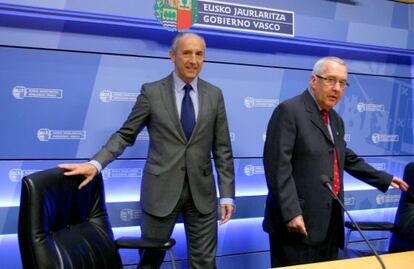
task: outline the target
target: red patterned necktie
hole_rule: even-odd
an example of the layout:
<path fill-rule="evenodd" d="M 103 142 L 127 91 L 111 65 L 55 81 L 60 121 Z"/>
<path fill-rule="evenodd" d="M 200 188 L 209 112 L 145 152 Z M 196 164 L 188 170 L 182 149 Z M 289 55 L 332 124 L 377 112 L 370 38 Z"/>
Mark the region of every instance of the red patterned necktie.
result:
<path fill-rule="evenodd" d="M 340 188 L 340 184 L 339 167 L 337 154 L 336 147 L 334 149 L 334 175 L 333 190 L 338 196 Z M 320 112 L 322 116 L 325 126 L 328 127 L 329 121 L 329 115 L 327 110 L 324 109 L 320 111 Z"/>

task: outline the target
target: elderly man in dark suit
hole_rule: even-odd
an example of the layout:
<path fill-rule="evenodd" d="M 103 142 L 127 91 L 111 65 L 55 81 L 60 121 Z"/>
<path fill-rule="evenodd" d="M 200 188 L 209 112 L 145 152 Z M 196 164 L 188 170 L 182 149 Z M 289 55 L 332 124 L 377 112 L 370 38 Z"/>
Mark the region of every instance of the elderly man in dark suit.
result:
<path fill-rule="evenodd" d="M 87 185 L 99 171 L 123 152 L 126 147 L 133 144 L 139 132 L 146 126 L 150 136 L 150 144 L 141 187 L 141 201 L 143 213 L 142 235 L 147 238 L 166 239 L 170 237 L 179 214 L 182 213 L 186 229 L 190 268 L 216 268 L 215 260 L 217 239 L 216 202 L 216 189 L 210 157 L 212 152 L 218 177 L 220 197 L 221 218 L 220 223 L 226 223 L 233 214 L 235 190 L 234 179 L 234 167 L 228 125 L 222 92 L 219 88 L 199 78 L 204 59 L 205 49 L 205 41 L 201 36 L 191 33 L 177 34 L 170 51 L 170 57 L 175 66 L 174 72 L 165 78 L 155 82 L 144 84 L 131 113 L 121 128 L 111 136 L 109 140 L 90 162 L 82 164 L 63 164 L 59 166 L 69 170 L 66 175 L 84 174 L 86 178 L 80 187 Z M 147 250 L 141 258 L 139 268 L 159 268 L 166 253 Z"/>
<path fill-rule="evenodd" d="M 340 116 L 332 109 L 340 100 L 347 86 L 347 68 L 343 60 L 335 57 L 326 57 L 316 61 L 310 81 L 309 88 L 300 95 L 280 104 L 275 110 L 269 122 L 264 150 L 264 167 L 269 192 L 267 198 L 263 228 L 269 235 L 272 267 L 316 262 L 337 259 L 338 248 L 342 248 L 344 243 L 344 228 L 343 211 L 327 190 L 322 185 L 321 174 L 332 178 L 334 190 L 343 201 L 343 170 L 384 192 L 391 186 L 407 191 L 408 186 L 405 182 L 387 173 L 375 170 L 346 146 L 344 124 Z"/>

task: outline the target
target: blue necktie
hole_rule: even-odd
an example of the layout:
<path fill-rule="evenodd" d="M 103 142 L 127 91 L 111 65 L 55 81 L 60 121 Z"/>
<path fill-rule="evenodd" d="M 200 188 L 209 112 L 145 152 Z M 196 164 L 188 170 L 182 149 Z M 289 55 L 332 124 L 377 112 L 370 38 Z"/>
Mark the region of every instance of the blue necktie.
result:
<path fill-rule="evenodd" d="M 183 88 L 185 92 L 182 102 L 181 111 L 181 123 L 188 142 L 189 138 L 190 139 L 193 129 L 195 125 L 195 113 L 193 103 L 190 96 L 190 91 L 192 90 L 192 86 L 190 84 L 186 84 Z"/>

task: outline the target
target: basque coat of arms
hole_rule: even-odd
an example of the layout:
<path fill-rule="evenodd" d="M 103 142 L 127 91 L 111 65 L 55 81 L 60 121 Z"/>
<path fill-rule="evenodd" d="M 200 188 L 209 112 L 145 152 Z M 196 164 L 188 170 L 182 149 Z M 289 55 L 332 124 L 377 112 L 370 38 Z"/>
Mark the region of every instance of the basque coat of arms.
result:
<path fill-rule="evenodd" d="M 170 30 L 175 31 L 179 31 L 183 29 L 189 29 L 197 20 L 197 0 L 157 0 L 154 6 L 156 18 L 161 22 L 163 26 Z"/>

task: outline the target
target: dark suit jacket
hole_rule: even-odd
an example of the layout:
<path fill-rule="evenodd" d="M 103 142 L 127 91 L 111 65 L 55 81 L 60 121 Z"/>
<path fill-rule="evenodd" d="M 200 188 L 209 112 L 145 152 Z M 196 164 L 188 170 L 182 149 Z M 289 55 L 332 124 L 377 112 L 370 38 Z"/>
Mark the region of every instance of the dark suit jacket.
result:
<path fill-rule="evenodd" d="M 144 210 L 149 213 L 156 216 L 165 216 L 172 212 L 179 199 L 184 181 L 187 172 L 191 192 L 195 205 L 200 212 L 205 214 L 216 210 L 217 203 L 216 188 L 212 171 L 211 156 L 212 151 L 218 176 L 220 198 L 234 198 L 235 194 L 234 177 L 234 167 L 227 120 L 223 97 L 220 89 L 201 79 L 198 80 L 199 111 L 197 120 L 191 138 L 187 141 L 181 125 L 177 110 L 175 98 L 173 75 L 155 82 L 144 84 L 135 104 L 128 118 L 120 129 L 112 135 L 106 144 L 92 159 L 96 160 L 105 166 L 123 152 L 126 147 L 134 143 L 139 132 L 146 126 L 150 137 L 148 156 L 144 170 L 141 188 L 141 203 Z"/>
<path fill-rule="evenodd" d="M 332 141 L 328 130 L 324 124 L 317 105 L 307 89 L 305 92 L 281 104 L 275 109 L 268 126 L 264 152 L 264 165 L 267 183 L 269 191 L 266 205 L 264 223 L 264 230 L 270 233 L 275 233 L 284 236 L 289 235 L 286 228 L 286 223 L 296 216 L 303 214 L 308 236 L 304 239 L 299 236 L 293 236 L 294 240 L 300 240 L 307 244 L 317 245 L 323 241 L 327 233 L 330 220 L 332 204 L 332 195 L 322 186 L 320 175 L 326 175 L 333 179 L 333 155 L 335 146 L 337 150 L 341 182 L 340 200 L 343 200 L 343 170 L 360 179 L 378 188 L 382 191 L 386 191 L 391 181 L 392 175 L 376 170 L 359 157 L 351 150 L 347 148 L 344 139 L 344 122 L 334 109 L 329 112 L 330 124 L 336 145 Z M 341 231 L 340 244 L 343 245 L 343 233 Z M 344 231 L 342 226 L 339 230 Z"/>

